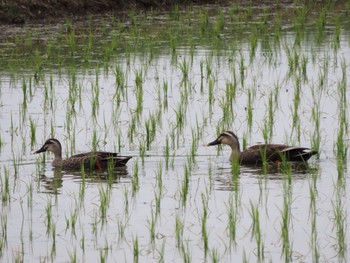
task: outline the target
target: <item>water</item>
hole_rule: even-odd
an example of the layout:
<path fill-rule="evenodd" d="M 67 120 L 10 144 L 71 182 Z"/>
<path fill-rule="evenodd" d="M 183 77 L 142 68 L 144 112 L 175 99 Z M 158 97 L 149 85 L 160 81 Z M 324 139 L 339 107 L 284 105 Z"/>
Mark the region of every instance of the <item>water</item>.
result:
<path fill-rule="evenodd" d="M 349 73 L 349 32 L 346 26 L 349 22 L 345 19 L 337 41 L 335 21 L 331 20 L 320 34 L 316 22 L 309 23 L 300 33 L 292 22 L 278 32 L 273 31 L 273 21 L 260 35 L 256 30 L 260 17 L 250 26 L 246 22 L 226 19 L 225 25 L 217 36 L 221 14 L 227 18 L 231 12 L 208 11 L 209 25 L 195 19 L 189 24 L 188 19 L 203 9 L 180 13 L 183 20 L 165 15 L 158 21 L 147 16 L 136 19 L 136 26 L 108 18 L 94 18 L 87 22 L 75 21 L 72 26 L 76 37 L 75 47 L 69 40 L 70 24 L 45 25 L 45 33 L 38 35 L 42 25 L 8 29 L 16 36 L 2 35 L 3 42 L 0 104 L 1 172 L 1 223 L 0 254 L 2 262 L 25 261 L 62 262 L 131 261 L 164 262 L 241 261 L 346 261 L 349 255 L 348 242 L 348 172 L 337 163 L 337 140 L 341 129 L 348 124 L 340 119 L 348 116 L 348 86 L 346 78 Z M 313 139 L 320 133 L 320 156 L 310 160 L 310 169 L 294 169 L 290 172 L 271 168 L 265 174 L 262 169 L 242 166 L 238 178 L 232 177 L 229 148 L 204 146 L 224 130 L 234 130 L 243 145 L 243 136 L 249 145 L 264 142 L 264 126 L 269 120 L 270 100 L 272 101 L 273 127 L 271 142 L 311 147 Z M 91 150 L 96 134 L 97 148 L 133 156 L 126 169 L 117 170 L 111 176 L 105 171 L 85 174 L 54 170 L 50 163 L 52 155 L 40 156 L 31 154 L 41 147 L 46 139 L 53 136 L 62 141 L 64 156 Z M 230 101 L 227 91 L 236 86 L 234 98 Z M 101 26 L 89 35 L 89 23 Z M 169 146 L 169 160 L 166 159 L 166 139 Z M 348 146 L 347 129 L 342 141 Z M 235 222 L 229 224 L 229 213 Z M 345 95 L 340 89 L 345 84 Z M 89 36 L 93 45 L 89 47 Z M 247 24 L 242 31 L 241 24 Z"/>

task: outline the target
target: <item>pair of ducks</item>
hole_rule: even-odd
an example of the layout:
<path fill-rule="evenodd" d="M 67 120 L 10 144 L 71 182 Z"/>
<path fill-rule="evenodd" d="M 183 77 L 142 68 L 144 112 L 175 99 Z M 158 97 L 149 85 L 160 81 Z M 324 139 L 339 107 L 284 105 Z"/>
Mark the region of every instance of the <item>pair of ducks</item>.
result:
<path fill-rule="evenodd" d="M 206 145 L 209 146 L 224 144 L 229 145 L 232 150 L 230 158 L 231 162 L 236 159 L 240 164 L 247 165 L 256 165 L 260 164 L 265 160 L 269 162 L 280 162 L 284 161 L 297 162 L 306 162 L 309 158 L 318 153 L 307 148 L 279 144 L 262 144 L 253 146 L 241 152 L 238 137 L 231 131 L 226 131 L 221 133 L 217 139 Z M 48 151 L 54 153 L 54 159 L 52 163 L 52 167 L 60 167 L 64 169 L 80 169 L 83 164 L 85 168 L 99 170 L 107 168 L 109 163 L 112 162 L 115 167 L 125 166 L 128 161 L 133 157 L 129 156 L 121 156 L 117 153 L 100 151 L 77 154 L 72 156 L 67 159 L 62 159 L 62 147 L 58 139 L 48 139 L 40 149 L 33 153 L 36 154 Z"/>

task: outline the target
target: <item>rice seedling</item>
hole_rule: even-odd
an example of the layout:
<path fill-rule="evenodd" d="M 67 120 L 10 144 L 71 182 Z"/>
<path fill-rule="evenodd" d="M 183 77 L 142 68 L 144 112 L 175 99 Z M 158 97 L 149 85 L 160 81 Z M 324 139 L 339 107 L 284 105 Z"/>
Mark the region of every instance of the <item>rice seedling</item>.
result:
<path fill-rule="evenodd" d="M 48 201 L 47 205 L 45 209 L 46 217 L 45 221 L 46 225 L 46 233 L 49 234 L 51 230 L 52 222 L 52 206 L 51 201 L 48 200 Z"/>
<path fill-rule="evenodd" d="M 175 217 L 175 229 L 176 245 L 178 249 L 180 248 L 183 243 L 184 224 L 184 223 L 181 219 L 180 215 L 177 213 Z"/>
<path fill-rule="evenodd" d="M 246 108 L 247 114 L 247 122 L 249 133 L 251 133 L 251 131 L 253 123 L 253 102 L 252 93 L 251 89 L 248 89 L 248 93 L 247 95 L 248 99 Z"/>
<path fill-rule="evenodd" d="M 341 19 L 339 15 L 336 15 L 335 24 L 335 29 L 333 45 L 333 49 L 335 52 L 339 49 L 340 45 L 341 26 Z"/>
<path fill-rule="evenodd" d="M 178 131 L 178 133 L 176 134 L 182 133 L 184 128 L 186 117 L 186 105 L 185 107 L 184 103 L 179 103 L 179 104 L 176 111 L 175 109 L 176 119 L 176 128 Z"/>
<path fill-rule="evenodd" d="M 8 221 L 7 223 L 8 218 L 8 214 L 5 212 L 4 212 L 0 214 L 1 233 L 0 242 L 0 256 L 2 251 L 6 246 L 7 244 L 8 230 Z"/>
<path fill-rule="evenodd" d="M 168 109 L 168 95 L 169 85 L 167 81 L 165 80 L 164 79 L 162 87 L 163 89 L 163 110 L 167 111 Z"/>
<path fill-rule="evenodd" d="M 231 163 L 231 172 L 232 176 L 231 177 L 232 191 L 237 192 L 239 188 L 239 182 L 240 168 L 240 164 L 238 158 L 234 158 Z"/>
<path fill-rule="evenodd" d="M 326 25 L 327 18 L 326 9 L 323 8 L 319 13 L 319 16 L 317 20 L 317 31 L 316 40 L 318 44 L 321 44 L 323 42 L 324 38 L 324 32 Z"/>
<path fill-rule="evenodd" d="M 2 172 L 0 178 L 1 196 L 1 202 L 4 207 L 7 206 L 10 200 L 10 190 L 9 175 L 9 171 L 5 166 L 4 169 L 3 174 Z"/>
<path fill-rule="evenodd" d="M 240 54 L 239 66 L 240 78 L 241 83 L 240 83 L 243 88 L 244 86 L 245 74 L 246 68 L 244 64 L 244 58 L 242 54 Z"/>
<path fill-rule="evenodd" d="M 177 41 L 176 37 L 172 37 L 171 36 L 169 44 L 170 42 L 171 58 L 171 63 L 172 65 L 176 65 L 178 63 L 178 59 L 177 56 L 178 58 L 177 47 Z"/>
<path fill-rule="evenodd" d="M 153 213 L 153 209 L 151 207 L 151 220 L 147 220 L 149 230 L 150 234 L 150 240 L 153 247 L 155 245 L 155 241 L 156 235 L 155 230 L 156 218 L 158 217 L 156 213 L 158 212 Z"/>
<path fill-rule="evenodd" d="M 204 196 L 203 192 L 201 195 L 202 199 L 203 215 L 202 213 L 201 222 L 201 231 L 203 243 L 204 250 L 204 254 L 205 258 L 207 257 L 208 249 L 208 239 L 207 224 L 207 220 L 208 214 L 207 216 L 208 203 L 208 199 Z"/>
<path fill-rule="evenodd" d="M 168 135 L 166 135 L 165 142 L 164 151 L 163 149 L 164 153 L 165 163 L 165 168 L 167 172 L 169 168 L 170 154 L 169 139 Z M 0 148 L 1 150 L 1 146 Z"/>
<path fill-rule="evenodd" d="M 230 244 L 235 245 L 236 245 L 236 239 L 237 227 L 238 217 L 236 209 L 237 209 L 237 205 L 236 207 L 233 200 L 233 196 L 231 195 L 229 200 L 228 207 L 227 215 L 228 217 L 228 224 L 227 228 L 229 233 L 230 240 Z"/>
<path fill-rule="evenodd" d="M 339 261 L 344 262 L 346 262 L 347 239 L 346 236 L 346 205 L 344 205 L 344 193 L 344 189 L 343 184 L 341 181 L 340 184 L 340 186 L 338 181 L 338 183 L 335 188 L 335 199 L 332 203 L 333 209 L 333 219 L 335 224 L 336 234 L 336 239 L 337 243 L 335 245 L 337 250 L 338 258 L 339 256 Z"/>
<path fill-rule="evenodd" d="M 0 154 L 2 150 L 3 145 L 4 147 L 4 142 L 3 138 L 1 134 L 1 131 L 0 134 Z"/>
<path fill-rule="evenodd" d="M 293 118 L 292 119 L 292 134 L 295 130 L 296 134 L 296 137 L 298 142 L 300 142 L 300 138 L 301 134 L 300 128 L 299 109 L 301 97 L 300 96 L 300 88 L 301 90 L 300 84 L 300 80 L 297 76 L 295 86 L 293 103 L 292 114 Z"/>
<path fill-rule="evenodd" d="M 347 104 L 346 89 L 347 85 L 346 78 L 346 66 L 344 61 L 341 62 L 343 76 L 341 81 L 338 86 L 339 100 L 339 125 L 337 138 L 336 145 L 336 153 L 337 161 L 338 175 L 343 175 L 343 171 L 346 166 L 347 158 L 348 144 L 346 143 L 347 139 L 348 130 L 347 111 Z"/>
<path fill-rule="evenodd" d="M 320 152 L 321 136 L 320 120 L 321 116 L 320 105 L 319 107 L 320 103 L 318 100 L 318 102 L 314 102 L 314 106 L 312 109 L 312 119 L 314 123 L 314 130 L 311 139 L 311 148 L 319 153 Z M 314 98 L 317 96 L 313 96 Z"/>
<path fill-rule="evenodd" d="M 208 9 L 202 9 L 199 15 L 199 19 L 200 27 L 202 34 L 206 32 L 207 32 L 207 31 L 209 24 L 209 13 Z"/>
<path fill-rule="evenodd" d="M 217 248 L 213 248 L 212 250 L 211 248 L 211 259 L 213 263 L 215 263 L 219 262 L 219 253 Z"/>
<path fill-rule="evenodd" d="M 73 24 L 72 26 L 71 22 L 67 21 L 67 30 L 68 34 L 64 37 L 66 37 L 66 42 L 68 46 L 69 50 L 71 56 L 74 56 L 75 54 L 76 49 L 77 45 L 77 39 L 74 31 Z"/>
<path fill-rule="evenodd" d="M 133 168 L 133 175 L 131 179 L 132 185 L 132 196 L 134 196 L 137 192 L 138 191 L 140 186 L 139 185 L 139 177 L 138 172 L 139 174 L 138 162 L 135 162 Z"/>
<path fill-rule="evenodd" d="M 166 241 L 164 238 L 164 242 L 163 240 L 162 245 L 160 249 L 157 249 L 158 255 L 158 262 L 165 262 L 164 253 L 165 255 L 165 249 Z"/>
<path fill-rule="evenodd" d="M 51 236 L 52 240 L 51 250 L 51 254 L 50 252 L 51 259 L 54 259 L 56 255 L 56 226 L 54 223 L 52 226 Z"/>
<path fill-rule="evenodd" d="M 283 181 L 283 208 L 281 212 L 281 232 L 282 246 L 282 250 L 285 262 L 286 261 L 292 261 L 292 258 L 293 246 L 291 242 L 290 233 L 289 233 L 291 221 L 291 212 L 292 192 L 291 175 L 286 178 Z"/>
<path fill-rule="evenodd" d="M 13 254 L 14 260 L 13 258 L 14 262 L 18 263 L 16 262 L 24 262 L 24 258 L 23 245 L 22 248 L 21 246 L 22 250 L 19 249 L 13 252 L 14 256 Z"/>
<path fill-rule="evenodd" d="M 257 46 L 258 42 L 258 33 L 257 29 L 253 29 L 253 30 L 250 40 L 250 62 L 251 64 L 254 60 L 256 53 Z"/>
<path fill-rule="evenodd" d="M 69 258 L 71 259 L 69 259 L 71 263 L 77 263 L 77 256 L 76 247 L 75 249 L 74 247 L 73 252 L 69 251 L 68 252 Z"/>
<path fill-rule="evenodd" d="M 135 111 L 138 117 L 139 117 L 142 112 L 143 108 L 143 72 L 142 70 L 135 72 L 135 93 L 137 104 Z"/>
<path fill-rule="evenodd" d="M 32 119 L 30 116 L 30 141 L 31 149 L 33 149 L 33 148 L 36 143 L 36 124 Z"/>
<path fill-rule="evenodd" d="M 212 115 L 212 111 L 214 99 L 213 93 L 214 95 L 214 82 L 211 77 L 208 82 L 208 96 L 209 108 L 209 112 L 210 116 Z"/>
<path fill-rule="evenodd" d="M 260 223 L 260 219 L 259 210 L 258 206 L 254 206 L 254 205 L 250 200 L 250 208 L 249 212 L 252 219 L 251 232 L 253 238 L 254 236 L 256 243 L 256 252 L 259 263 L 260 262 L 264 261 L 265 256 L 264 255 L 264 243 L 263 243 L 261 230 Z"/>
<path fill-rule="evenodd" d="M 99 204 L 100 215 L 101 220 L 102 218 L 102 223 L 106 223 L 107 217 L 107 212 L 110 202 L 110 190 L 106 189 L 106 190 L 101 187 L 99 188 L 100 206 Z"/>
<path fill-rule="evenodd" d="M 138 236 L 135 237 L 137 238 L 133 238 L 133 262 L 135 263 L 139 262 L 139 251 Z"/>
<path fill-rule="evenodd" d="M 144 145 L 145 143 L 140 142 L 139 149 L 139 153 L 141 158 L 141 162 L 144 167 L 146 152 L 146 147 L 148 147 Z"/>
<path fill-rule="evenodd" d="M 178 67 L 180 70 L 182 74 L 182 78 L 181 82 L 186 84 L 189 79 L 189 72 L 190 68 L 189 64 L 186 59 L 186 57 L 184 57 L 182 61 L 178 63 Z"/>
<path fill-rule="evenodd" d="M 156 120 L 154 116 L 152 115 L 151 114 L 149 121 L 148 119 L 145 123 L 146 133 L 146 150 L 150 150 L 151 143 L 154 141 L 156 133 Z"/>
<path fill-rule="evenodd" d="M 219 10 L 219 13 L 217 14 L 217 18 L 214 23 L 213 27 L 214 29 L 215 35 L 219 38 L 223 31 L 225 26 L 225 14 L 221 11 L 223 10 Z"/>
<path fill-rule="evenodd" d="M 191 261 L 191 253 L 190 253 L 191 251 L 189 247 L 189 241 L 187 241 L 182 243 L 181 251 L 183 258 L 183 262 L 186 263 L 190 263 Z"/>
<path fill-rule="evenodd" d="M 196 131 L 192 128 L 192 133 L 191 131 L 192 136 L 191 147 L 191 156 L 190 154 L 191 163 L 195 163 L 195 159 L 198 146 L 199 138 L 199 137 Z M 198 132 L 198 129 L 197 130 Z"/>
<path fill-rule="evenodd" d="M 126 187 L 123 188 L 124 204 L 124 209 L 125 215 L 128 215 L 129 211 L 129 196 L 128 198 L 129 193 Z"/>
<path fill-rule="evenodd" d="M 310 245 L 311 247 L 313 260 L 316 262 L 319 261 L 320 257 L 320 249 L 318 241 L 317 222 L 317 210 L 316 203 L 317 193 L 317 189 L 314 189 L 315 185 L 311 186 L 310 187 L 310 207 L 309 211 L 310 215 L 311 231 L 311 240 Z"/>
<path fill-rule="evenodd" d="M 169 13 L 171 19 L 176 20 L 174 21 L 179 21 L 181 17 L 181 14 L 180 9 L 178 4 L 174 4 L 171 9 Z"/>
<path fill-rule="evenodd" d="M 118 217 L 117 220 L 118 237 L 118 239 L 119 241 L 125 238 L 125 231 L 128 223 L 128 219 L 129 218 L 125 217 L 125 221 L 124 221 Z"/>
<path fill-rule="evenodd" d="M 186 164 L 184 167 L 184 177 L 182 182 L 181 195 L 182 206 L 184 207 L 186 206 L 188 191 L 189 193 L 189 182 L 190 170 Z"/>
<path fill-rule="evenodd" d="M 100 89 L 98 85 L 98 79 L 96 79 L 96 84 L 91 83 L 91 94 L 92 92 L 91 104 L 92 118 L 95 123 L 97 120 L 98 113 L 99 109 L 99 91 Z"/>

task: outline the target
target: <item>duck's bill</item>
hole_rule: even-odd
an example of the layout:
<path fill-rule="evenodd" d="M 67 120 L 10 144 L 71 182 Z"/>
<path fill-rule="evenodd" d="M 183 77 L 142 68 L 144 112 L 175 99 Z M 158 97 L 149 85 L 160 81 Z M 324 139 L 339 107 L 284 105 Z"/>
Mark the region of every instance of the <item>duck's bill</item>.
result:
<path fill-rule="evenodd" d="M 33 153 L 34 154 L 43 153 L 41 152 L 46 152 L 46 148 L 44 146 L 42 147 L 38 150 Z"/>
<path fill-rule="evenodd" d="M 212 146 L 221 144 L 221 142 L 220 141 L 216 139 L 215 141 L 214 139 L 214 141 L 207 144 L 207 146 Z"/>

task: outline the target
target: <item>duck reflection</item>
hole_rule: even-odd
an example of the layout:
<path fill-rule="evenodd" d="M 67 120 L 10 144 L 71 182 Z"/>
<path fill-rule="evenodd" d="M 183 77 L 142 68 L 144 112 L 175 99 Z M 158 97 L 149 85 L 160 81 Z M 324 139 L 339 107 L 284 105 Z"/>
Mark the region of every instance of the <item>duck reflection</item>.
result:
<path fill-rule="evenodd" d="M 255 166 L 243 165 L 239 166 L 238 170 L 234 171 L 231 164 L 223 167 L 218 167 L 215 173 L 215 179 L 217 183 L 216 189 L 226 191 L 234 191 L 239 189 L 240 185 L 240 179 L 244 177 L 247 178 L 259 179 L 276 180 L 302 180 L 315 175 L 319 174 L 319 167 L 317 164 L 313 165 L 309 165 L 306 163 L 297 163 L 290 162 L 286 163 L 281 163 L 277 164 L 273 163 L 268 163 L 264 166 Z"/>
<path fill-rule="evenodd" d="M 78 182 L 93 183 L 99 183 L 103 182 L 109 184 L 115 184 L 126 181 L 131 180 L 128 171 L 126 167 L 117 167 L 110 171 L 106 170 L 102 171 L 79 171 L 81 172 L 63 170 L 60 168 L 54 168 L 49 171 L 45 171 L 39 176 L 40 182 L 40 192 L 44 193 L 57 194 L 61 194 L 62 189 L 64 184 L 70 181 Z"/>

